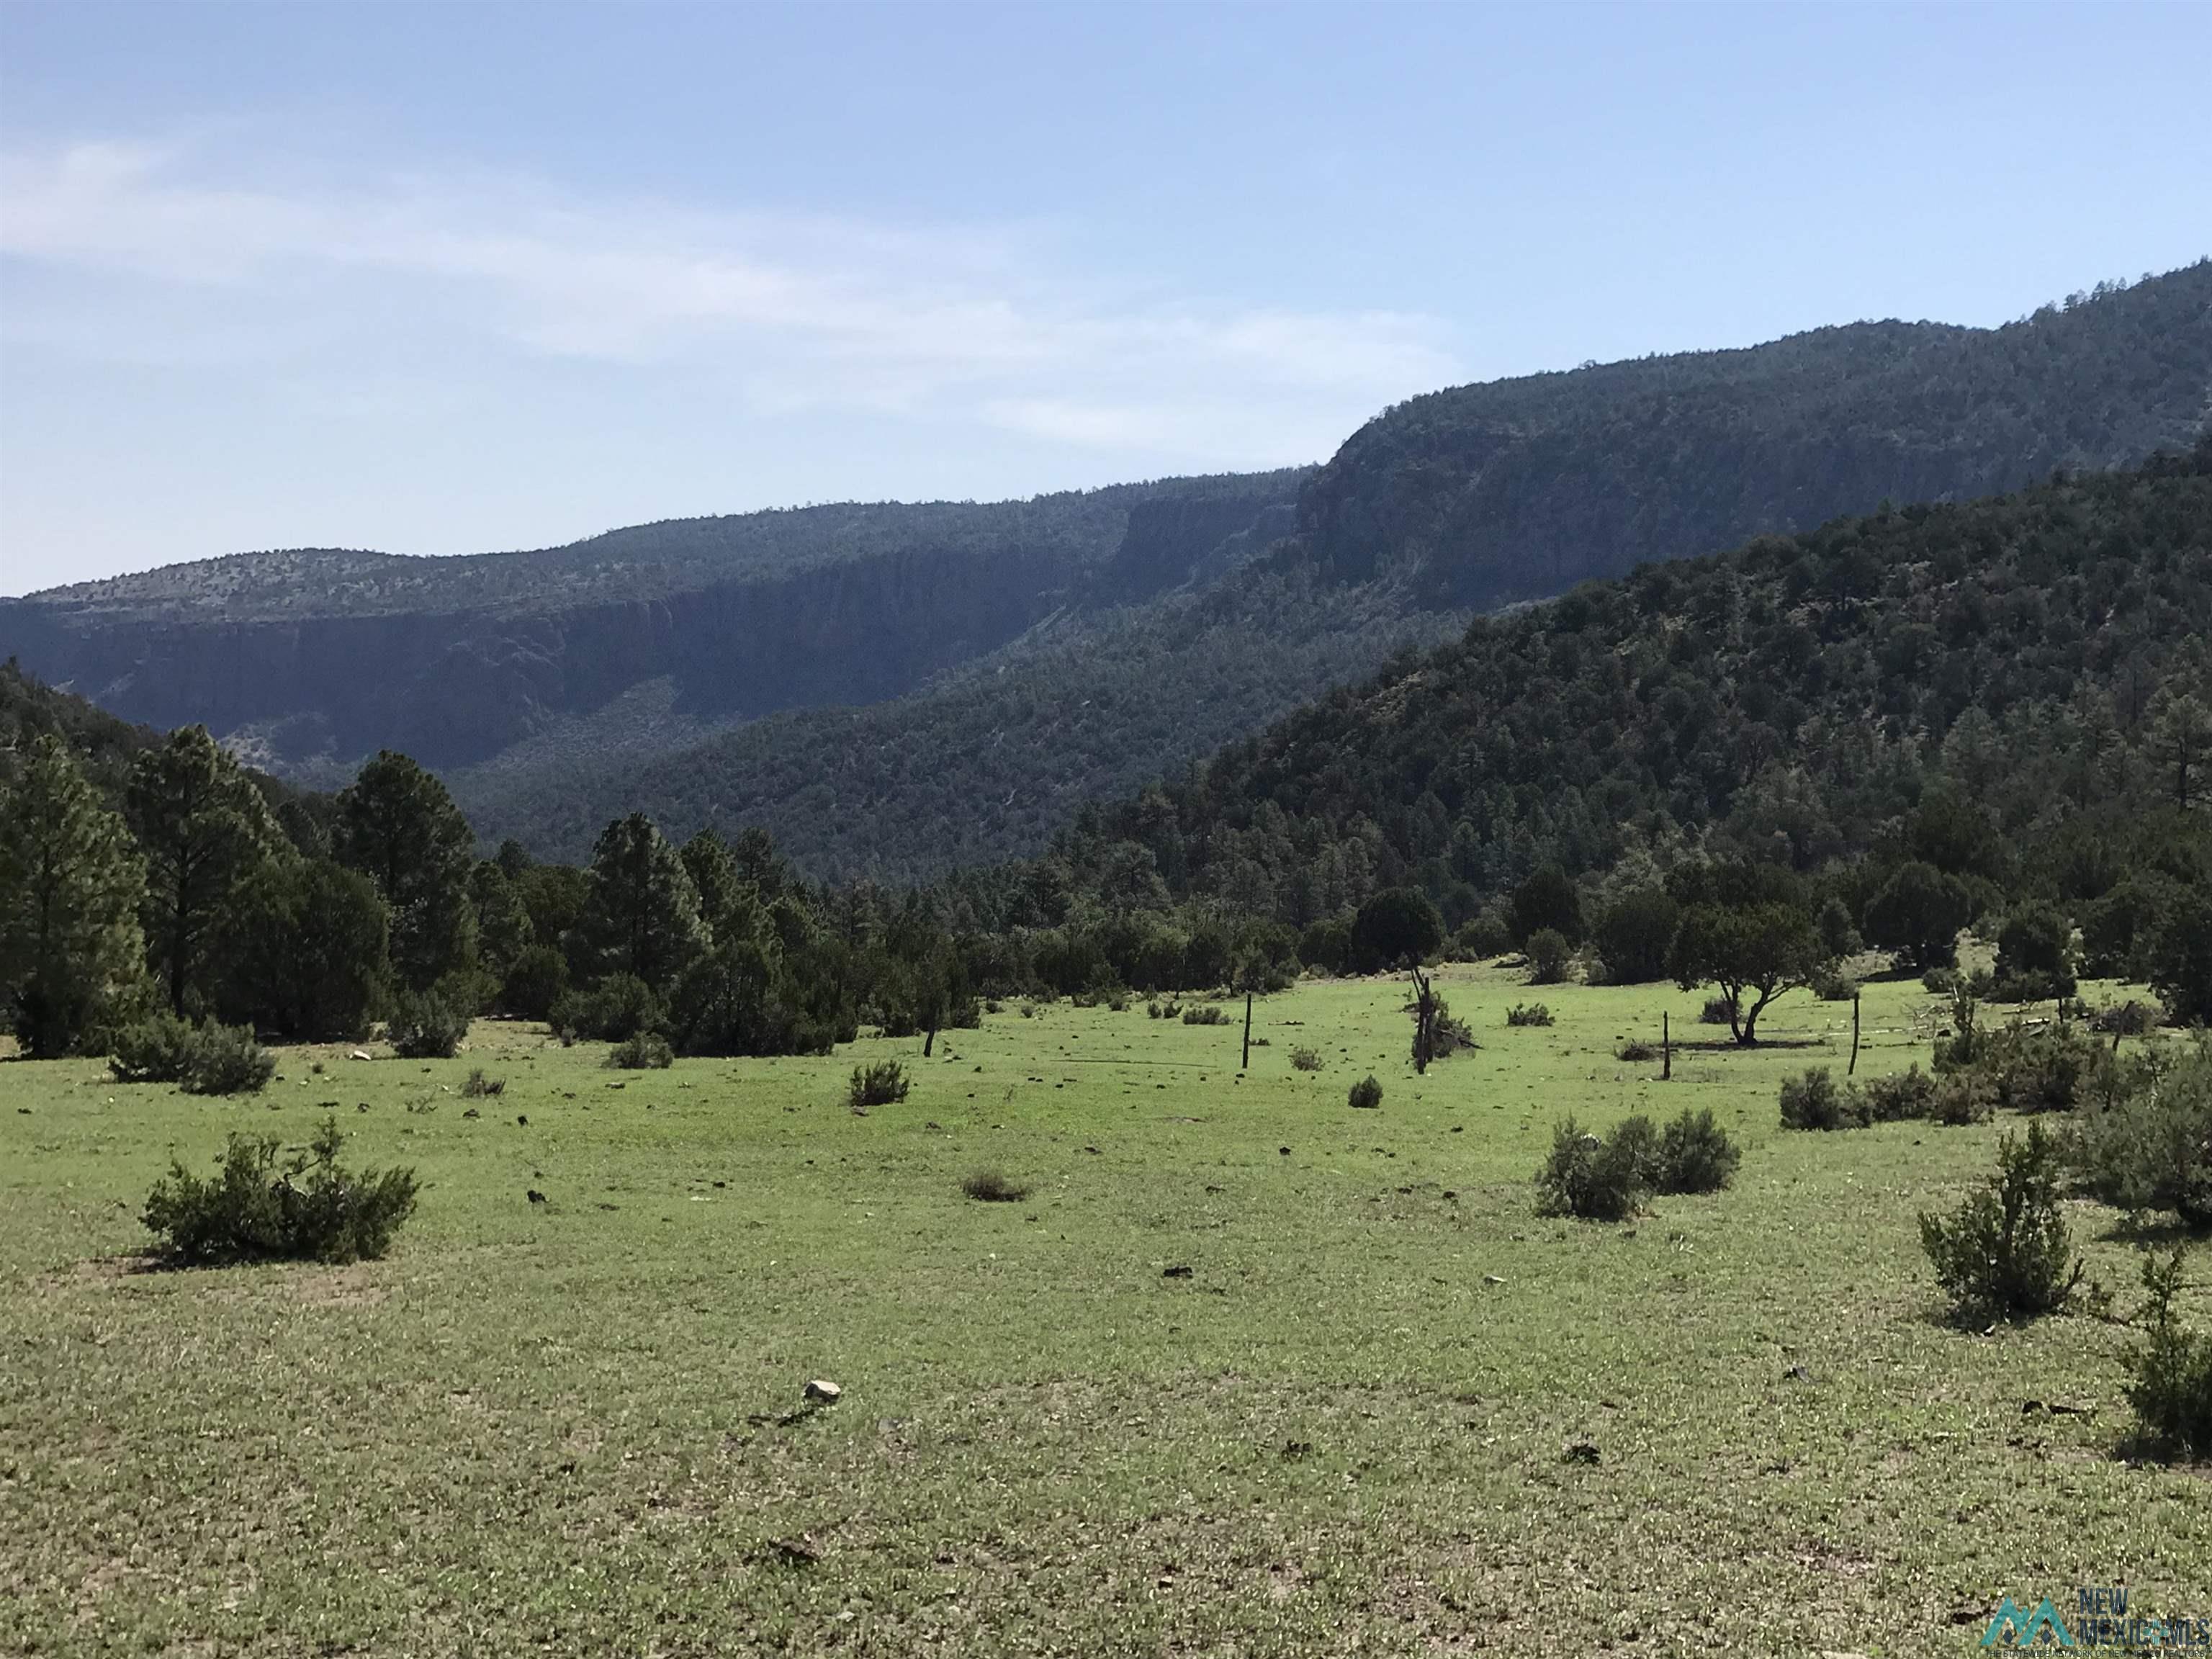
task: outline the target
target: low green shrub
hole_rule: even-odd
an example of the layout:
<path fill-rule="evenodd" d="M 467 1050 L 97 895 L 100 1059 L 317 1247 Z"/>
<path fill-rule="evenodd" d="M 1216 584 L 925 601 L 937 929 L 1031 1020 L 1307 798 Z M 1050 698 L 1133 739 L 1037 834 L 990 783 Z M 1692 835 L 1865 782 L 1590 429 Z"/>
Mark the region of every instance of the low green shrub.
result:
<path fill-rule="evenodd" d="M 1783 1082 L 1779 1093 L 1780 1120 L 1784 1127 L 1804 1130 L 1826 1131 L 1863 1127 L 1866 1120 L 1863 1104 L 1856 1091 L 1839 1087 L 1827 1067 L 1815 1067 Z"/>
<path fill-rule="evenodd" d="M 2178 1060 L 2154 1049 L 2124 1062 L 2109 1063 L 2094 1101 L 2074 1116 L 2066 1139 L 2067 1161 L 2082 1187 L 2099 1200 L 2127 1211 L 2172 1211 L 2192 1231 L 2212 1231 L 2212 1044 L 2200 1043 Z"/>
<path fill-rule="evenodd" d="M 387 1039 L 398 1056 L 410 1059 L 450 1058 L 456 1053 L 468 1030 L 468 1016 L 435 991 L 419 993 L 401 992 L 387 1028 Z"/>
<path fill-rule="evenodd" d="M 2136 1440 L 2144 1449 L 2160 1459 L 2212 1459 L 2212 1333 L 2197 1334 L 2185 1328 L 2175 1316 L 2173 1304 L 2182 1280 L 2184 1256 L 2179 1249 L 2163 1263 L 2154 1257 L 2144 1261 L 2142 1277 L 2152 1299 L 2147 1310 L 2148 1341 L 2126 1359 L 2132 1380 L 2126 1395 L 2137 1419 Z"/>
<path fill-rule="evenodd" d="M 1553 1016 L 1547 1005 L 1538 1003 L 1523 1005 L 1516 1003 L 1506 1013 L 1506 1023 L 1509 1027 L 1549 1027 L 1554 1024 Z"/>
<path fill-rule="evenodd" d="M 1658 1193 L 1672 1194 L 1694 1194 L 1718 1191 L 1729 1185 L 1741 1163 L 1741 1151 L 1717 1123 L 1709 1108 L 1693 1112 L 1687 1108 L 1666 1125 L 1657 1141 L 1656 1159 L 1651 1171 L 1653 1186 Z"/>
<path fill-rule="evenodd" d="M 1613 1051 L 1617 1059 L 1630 1063 L 1642 1063 L 1662 1058 L 1661 1046 L 1643 1039 L 1628 1038 L 1618 1042 Z"/>
<path fill-rule="evenodd" d="M 998 1170 L 986 1170 L 972 1173 L 962 1181 L 962 1191 L 971 1200 L 987 1202 L 1018 1202 L 1027 1197 L 1030 1190 L 1030 1186 L 1016 1182 Z"/>
<path fill-rule="evenodd" d="M 1372 1109 L 1380 1108 L 1383 1096 L 1382 1085 L 1373 1075 L 1370 1074 L 1350 1087 L 1347 1103 L 1353 1109 Z"/>
<path fill-rule="evenodd" d="M 1231 1024 L 1230 1017 L 1222 1007 L 1212 1004 L 1183 1009 L 1181 1018 L 1183 1024 L 1194 1026 L 1218 1026 Z"/>
<path fill-rule="evenodd" d="M 1698 1020 L 1701 1024 L 1717 1025 L 1732 1025 L 1737 1015 L 1737 1004 L 1728 996 L 1716 996 L 1706 999 L 1700 1009 Z"/>
<path fill-rule="evenodd" d="M 1809 978 L 1810 988 L 1819 1000 L 1846 1003 L 1860 994 L 1861 987 L 1857 981 L 1829 963 L 1816 969 Z"/>
<path fill-rule="evenodd" d="M 1626 1119 L 1609 1140 L 1582 1130 L 1571 1115 L 1556 1127 L 1552 1150 L 1537 1179 L 1539 1213 L 1605 1221 L 1622 1221 L 1638 1212 L 1651 1193 L 1651 1169 L 1657 1158 L 1657 1139 L 1648 1119 L 1639 1116 Z"/>
<path fill-rule="evenodd" d="M 2029 1319 L 2063 1307 L 2080 1281 L 2083 1269 L 2072 1248 L 2059 1206 L 2060 1151 L 2057 1141 L 2036 1121 L 2023 1137 L 2002 1136 L 1996 1171 L 1946 1218 L 1923 1212 L 1919 1219 L 1923 1246 L 1958 1316 L 1975 1323 L 1985 1318 Z"/>
<path fill-rule="evenodd" d="M 554 1008 L 549 1022 L 556 1034 L 568 1042 L 579 1039 L 620 1042 L 647 1030 L 665 1031 L 668 1024 L 665 1011 L 649 987 L 633 975 L 615 973 L 585 989 L 571 991 L 562 997 Z"/>
<path fill-rule="evenodd" d="M 165 1012 L 123 1027 L 112 1038 L 110 1069 L 120 1082 L 172 1082 L 189 1094 L 219 1096 L 261 1091 L 274 1073 L 276 1057 L 255 1041 L 251 1028 L 226 1026 L 211 1020 L 190 1023 Z"/>
<path fill-rule="evenodd" d="M 1529 936 L 1523 947 L 1528 966 L 1528 983 L 1539 985 L 1559 983 L 1565 980 L 1571 963 L 1572 948 L 1566 938 L 1556 929 L 1544 928 Z"/>
<path fill-rule="evenodd" d="M 641 1031 L 612 1046 L 605 1063 L 609 1067 L 631 1070 L 666 1069 L 673 1066 L 674 1056 L 672 1047 L 665 1038 L 655 1031 Z"/>
<path fill-rule="evenodd" d="M 848 1103 L 855 1109 L 902 1102 L 908 1097 L 910 1083 L 898 1061 L 887 1060 L 854 1068 L 848 1085 Z"/>
<path fill-rule="evenodd" d="M 1289 1053 L 1290 1062 L 1294 1069 L 1303 1072 L 1316 1072 L 1322 1068 L 1322 1059 L 1317 1050 L 1310 1047 L 1294 1047 Z"/>
<path fill-rule="evenodd" d="M 326 1120 L 308 1148 L 279 1164 L 280 1139 L 232 1135 L 216 1179 L 196 1177 L 178 1161 L 149 1195 L 142 1219 L 161 1241 L 155 1254 L 173 1266 L 215 1266 L 265 1260 L 314 1260 L 333 1263 L 380 1257 L 396 1231 L 413 1211 L 418 1190 L 412 1170 L 349 1172 L 336 1163 L 343 1138 L 333 1120 Z"/>
<path fill-rule="evenodd" d="M 1945 1127 L 1962 1127 L 1987 1121 L 1994 1111 L 1993 1094 L 1984 1074 L 1977 1070 L 1948 1073 L 1937 1080 L 1927 1112 L 1928 1120 Z"/>
<path fill-rule="evenodd" d="M 1866 1121 L 1888 1122 L 1930 1117 L 1938 1088 L 1936 1078 L 1923 1071 L 1916 1061 L 1905 1073 L 1868 1079 L 1859 1088 Z"/>
<path fill-rule="evenodd" d="M 503 1094 L 506 1079 L 488 1075 L 481 1067 L 472 1069 L 463 1086 L 462 1093 L 466 1097 L 473 1098 L 495 1097 Z"/>

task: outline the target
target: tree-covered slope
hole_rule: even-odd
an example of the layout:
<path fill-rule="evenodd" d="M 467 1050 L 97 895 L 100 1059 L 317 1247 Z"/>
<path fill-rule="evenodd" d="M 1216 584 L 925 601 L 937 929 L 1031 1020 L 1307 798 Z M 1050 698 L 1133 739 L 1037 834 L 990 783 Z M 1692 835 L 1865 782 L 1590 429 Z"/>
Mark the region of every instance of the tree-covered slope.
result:
<path fill-rule="evenodd" d="M 2060 468 L 2130 465 L 2162 447 L 2186 448 L 2212 415 L 2212 260 L 2129 286 L 2107 285 L 1996 330 L 1888 322 L 1823 329 L 1748 349 L 1656 357 L 1437 392 L 1389 410 L 1353 434 L 1304 489 L 1299 512 L 1303 551 L 1345 580 L 1386 570 L 1413 571 L 1437 600 L 1481 608 L 1556 593 L 1581 580 L 1622 574 L 1637 563 L 1714 551 L 1758 534 L 1796 531 L 1883 503 L 1965 499 L 2016 488 Z"/>
<path fill-rule="evenodd" d="M 1421 885 L 1461 920 L 1548 863 L 1588 878 L 1624 866 L 1645 872 L 1699 848 L 1815 869 L 1880 848 L 1932 787 L 1949 787 L 2004 846 L 2070 863 L 2063 878 L 2093 896 L 2116 878 L 2121 848 L 2162 811 L 2205 824 L 2212 728 L 2191 735 L 2212 665 L 2212 440 L 2131 471 L 2068 476 L 2002 498 L 1881 512 L 1582 587 L 1547 605 L 1474 623 L 1464 639 L 1357 689 L 1341 689 L 1167 785 L 1088 817 L 1056 849 L 1073 877 L 1124 862 L 1133 842 L 1180 892 L 1209 894 L 1304 925 L 1401 881 Z"/>
<path fill-rule="evenodd" d="M 1296 572 L 1252 576 L 1130 609 L 1065 614 L 1011 646 L 895 702 L 783 713 L 646 761 L 578 765 L 568 734 L 556 732 L 496 763 L 448 775 L 456 796 L 486 842 L 514 837 L 542 856 L 580 860 L 609 818 L 642 809 L 679 838 L 702 828 L 761 824 L 814 877 L 905 882 L 1038 851 L 1080 806 L 1130 791 L 1345 681 L 1364 677 L 1396 653 L 1454 634 L 1465 618 L 1419 610 L 1382 586 L 1339 589 Z M 582 747 L 602 751 L 621 746 L 611 731 Z M 648 726 L 664 715 L 652 709 L 635 715 Z"/>
<path fill-rule="evenodd" d="M 199 722 L 272 768 L 309 777 L 343 775 L 375 749 L 399 747 L 436 766 L 484 761 L 550 728 L 587 719 L 641 686 L 665 678 L 678 690 L 679 719 L 632 755 L 787 708 L 884 701 L 1006 643 L 1070 604 L 1127 605 L 1179 585 L 1214 547 L 1262 523 L 1286 530 L 1300 471 L 1246 476 L 1166 480 L 1008 502 L 827 507 L 641 526 L 542 552 L 424 559 L 362 553 L 292 550 L 201 562 L 0 602 L 0 653 L 119 714 L 161 726 Z"/>

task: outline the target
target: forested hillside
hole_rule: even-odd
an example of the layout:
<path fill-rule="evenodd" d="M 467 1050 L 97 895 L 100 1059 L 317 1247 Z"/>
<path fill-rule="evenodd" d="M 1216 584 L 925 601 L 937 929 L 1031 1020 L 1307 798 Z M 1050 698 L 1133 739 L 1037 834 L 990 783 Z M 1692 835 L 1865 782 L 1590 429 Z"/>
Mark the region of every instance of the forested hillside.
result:
<path fill-rule="evenodd" d="M 1503 915 L 1509 895 L 1548 866 L 1596 898 L 1700 857 L 1738 858 L 1800 872 L 1840 872 L 1857 911 L 1886 869 L 1915 856 L 1992 894 L 2027 890 L 2084 908 L 2146 871 L 2212 892 L 2212 441 L 2133 471 L 2066 477 L 2005 498 L 1887 511 L 1698 560 L 1652 565 L 1510 617 L 1477 619 L 1462 641 L 1357 689 L 1343 689 L 1174 781 L 1085 817 L 1054 849 L 1067 880 L 1140 863 L 1176 895 L 1202 896 L 1300 927 L 1348 914 L 1376 890 L 1408 883 L 1431 896 L 1450 924 Z"/>
<path fill-rule="evenodd" d="M 1712 551 L 1761 533 L 1798 530 L 1881 504 L 1968 498 L 2018 487 L 2061 467 L 2109 467 L 2191 443 L 2212 411 L 2212 261 L 2126 286 L 2107 284 L 1993 331 L 1891 322 L 1822 329 L 1747 350 L 1681 354 L 1458 388 L 1408 400 L 1361 428 L 1303 491 L 1299 515 L 1302 550 L 1342 580 L 1414 570 L 1434 602 L 1481 607 L 1556 593 L 1581 580 L 1623 574 L 1637 563 Z"/>
<path fill-rule="evenodd" d="M 1132 791 L 1339 684 L 1361 678 L 1400 650 L 1434 644 L 1458 630 L 1465 617 L 1407 607 L 1386 586 L 1334 587 L 1295 570 L 1166 599 L 1142 610 L 1070 614 L 911 696 L 873 706 L 780 714 L 651 761 L 579 763 L 559 732 L 495 764 L 448 775 L 456 798 L 487 842 L 515 838 L 544 857 L 580 860 L 608 818 L 642 809 L 675 835 L 750 823 L 765 828 L 818 878 L 908 883 L 1036 851 L 1085 804 Z"/>
<path fill-rule="evenodd" d="M 2193 444 L 2212 410 L 2212 261 L 2130 285 L 2107 284 L 1996 330 L 1885 322 L 1820 330 L 1744 350 L 1677 355 L 1454 389 L 1416 398 L 1370 421 L 1321 470 L 1158 482 L 1011 503 L 826 507 L 640 526 L 546 552 L 424 561 L 348 553 L 256 554 L 0 602 L 0 649 L 115 712 L 162 726 L 198 721 L 254 764 L 299 781 L 335 787 L 378 748 L 400 748 L 445 773 L 483 830 L 550 857 L 580 857 L 600 819 L 634 808 L 684 827 L 765 823 L 809 874 L 908 879 L 1039 849 L 1085 803 L 1109 799 L 1455 629 L 1468 614 L 1881 507 L 1961 500 Z M 1519 856 L 1479 828 L 1452 880 L 1477 891 Z M 1612 834 L 1565 824 L 1556 837 L 1571 848 Z"/>
<path fill-rule="evenodd" d="M 248 1044 L 194 1023 L 212 1016 L 289 1035 L 351 1035 L 386 1017 L 399 1042 L 448 1053 L 473 1011 L 552 1017 L 558 1028 L 728 1054 L 821 1050 L 867 1026 L 923 1032 L 973 1019 L 979 994 L 1276 987 L 1304 968 L 1366 970 L 1458 949 L 1526 951 L 1533 975 L 1717 985 L 1724 1021 L 1747 1044 L 1773 996 L 1828 980 L 1865 945 L 1928 975 L 1952 972 L 1960 929 L 1997 933 L 1996 996 L 2070 995 L 2077 968 L 2147 981 L 2176 1020 L 2212 1019 L 2212 440 L 2131 471 L 2063 477 L 2006 498 L 1888 511 L 1586 586 L 1400 663 L 1109 809 L 1085 808 L 1042 860 L 995 861 L 904 891 L 872 879 L 806 883 L 757 823 L 671 838 L 645 813 L 611 813 L 592 838 L 588 870 L 539 863 L 511 842 L 489 861 L 442 783 L 402 755 L 379 754 L 334 800 L 285 801 L 194 726 L 155 743 L 9 673 L 0 683 L 0 1001 L 33 1054 L 116 1042 Z M 819 740 L 856 760 L 827 784 L 913 799 L 900 769 L 951 790 L 990 777 L 988 746 L 944 747 L 926 726 L 866 754 L 849 726 Z M 1032 727 L 991 734 L 1018 750 L 1005 775 L 1028 775 L 1085 741 L 1040 705 Z M 1327 585 L 1273 600 L 1328 639 L 1358 623 Z M 1230 588 L 1188 601 L 1182 664 L 1201 660 L 1208 629 L 1236 627 Z M 814 771 L 790 781 L 793 811 L 852 818 Z M 1023 671 L 1012 661 L 968 690 L 998 709 Z M 1158 710 L 1107 705 L 1101 730 L 1146 731 Z M 1127 654 L 1110 641 L 1097 648 L 1107 696 Z M 959 688 L 947 689 L 944 733 L 963 731 Z M 1241 686 L 1283 665 L 1226 666 Z M 927 827 L 875 820 L 893 838 Z"/>
<path fill-rule="evenodd" d="M 1073 604 L 1133 605 L 1179 585 L 1218 544 L 1260 522 L 1287 524 L 1300 472 L 1171 480 L 992 504 L 844 505 L 641 526 L 539 552 L 430 559 L 318 550 L 243 555 L 0 601 L 0 653 L 121 714 L 161 726 L 195 722 L 275 769 L 336 782 L 378 747 L 401 747 L 440 767 L 480 763 L 556 726 L 574 727 L 652 681 L 667 679 L 676 693 L 661 727 L 623 733 L 631 760 L 708 731 L 790 708 L 884 701 L 1004 644 Z"/>

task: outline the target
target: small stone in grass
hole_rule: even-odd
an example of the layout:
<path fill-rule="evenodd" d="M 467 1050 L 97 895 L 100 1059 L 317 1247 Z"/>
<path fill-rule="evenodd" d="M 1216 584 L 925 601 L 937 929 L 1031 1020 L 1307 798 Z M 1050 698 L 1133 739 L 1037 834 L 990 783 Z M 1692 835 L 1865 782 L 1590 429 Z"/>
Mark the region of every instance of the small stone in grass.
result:
<path fill-rule="evenodd" d="M 831 1381 L 817 1378 L 808 1381 L 803 1391 L 805 1400 L 820 1404 L 834 1404 L 841 1398 L 842 1390 L 840 1385 Z"/>

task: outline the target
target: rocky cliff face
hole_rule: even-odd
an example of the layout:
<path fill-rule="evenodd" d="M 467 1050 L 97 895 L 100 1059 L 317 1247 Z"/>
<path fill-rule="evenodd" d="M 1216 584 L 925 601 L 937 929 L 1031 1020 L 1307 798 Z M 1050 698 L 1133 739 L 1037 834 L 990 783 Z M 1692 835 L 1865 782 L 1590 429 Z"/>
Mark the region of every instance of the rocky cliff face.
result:
<path fill-rule="evenodd" d="M 2132 465 L 2160 447 L 2186 451 L 2212 413 L 2212 261 L 2126 288 L 2106 288 L 1996 330 L 1884 322 L 1824 329 L 1748 349 L 1649 359 L 1437 392 L 1389 410 L 1352 435 L 1302 494 L 1298 551 L 1346 582 L 1409 574 L 1430 602 L 1482 607 L 1557 593 L 1581 580 L 1623 574 L 1639 562 L 1698 555 L 1896 502 L 1962 499 L 2016 488 L 2063 469 Z"/>
<path fill-rule="evenodd" d="M 665 562 L 636 583 L 650 598 L 602 598 L 621 582 L 595 579 L 592 598 L 532 609 L 526 585 L 506 584 L 497 605 L 415 610 L 347 605 L 342 595 L 301 616 L 294 604 L 204 605 L 189 579 L 73 590 L 0 603 L 0 653 L 124 716 L 161 727 L 199 721 L 280 769 L 299 771 L 393 746 L 440 768 L 484 762 L 562 716 L 588 714 L 646 680 L 672 680 L 689 729 L 736 723 L 786 708 L 883 702 L 1017 637 L 1080 593 L 1097 604 L 1133 604 L 1186 580 L 1195 562 L 1272 510 L 1279 521 L 1299 480 L 1296 473 L 1154 486 L 1104 513 L 1095 500 L 1058 519 L 1024 503 L 1024 518 L 966 539 L 949 538 L 935 518 L 921 522 L 922 536 L 786 570 L 751 559 L 738 576 L 672 584 Z"/>

